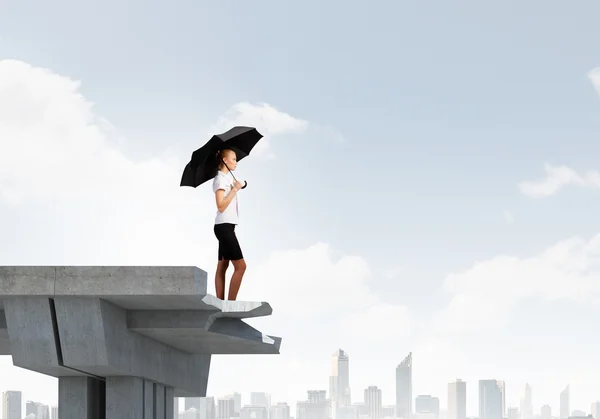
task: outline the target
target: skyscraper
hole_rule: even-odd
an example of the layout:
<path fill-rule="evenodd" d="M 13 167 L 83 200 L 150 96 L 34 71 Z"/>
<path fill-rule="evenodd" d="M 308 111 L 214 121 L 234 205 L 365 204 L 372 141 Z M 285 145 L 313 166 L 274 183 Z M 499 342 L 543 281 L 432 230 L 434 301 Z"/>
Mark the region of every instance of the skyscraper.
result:
<path fill-rule="evenodd" d="M 397 366 L 396 371 L 396 418 L 411 419 L 412 413 L 412 352 L 410 352 L 406 358 Z"/>
<path fill-rule="evenodd" d="M 560 419 L 567 419 L 570 415 L 570 389 L 568 384 L 565 389 L 560 393 Z"/>
<path fill-rule="evenodd" d="M 231 397 L 221 398 L 217 399 L 216 412 L 216 419 L 230 419 L 235 416 L 235 410 L 234 399 Z"/>
<path fill-rule="evenodd" d="M 330 397 L 331 401 L 337 403 L 338 406 L 351 406 L 351 393 L 349 379 L 349 356 L 341 349 L 339 349 L 333 353 L 331 359 L 332 373 L 330 377 Z"/>
<path fill-rule="evenodd" d="M 364 392 L 364 400 L 368 414 L 370 419 L 380 419 L 382 416 L 382 390 L 375 386 L 369 386 Z"/>
<path fill-rule="evenodd" d="M 2 419 L 22 419 L 22 408 L 21 403 L 22 403 L 20 391 L 4 391 L 2 398 Z"/>
<path fill-rule="evenodd" d="M 524 395 L 523 399 L 521 401 L 521 419 L 532 419 L 534 415 L 533 414 L 533 410 L 532 391 L 531 386 L 527 383 L 526 383 Z"/>
<path fill-rule="evenodd" d="M 495 380 L 479 380 L 479 419 L 503 419 L 505 411 L 505 387 L 503 381 Z"/>
<path fill-rule="evenodd" d="M 600 401 L 595 401 L 597 402 L 592 403 L 590 409 L 590 413 L 594 419 L 600 419 Z"/>
<path fill-rule="evenodd" d="M 447 419 L 466 419 L 466 383 L 458 378 L 456 381 L 448 384 L 448 408 Z"/>
<path fill-rule="evenodd" d="M 330 414 L 332 419 L 341 419 L 338 413 L 340 409 L 351 405 L 351 393 L 349 381 L 349 356 L 341 349 L 339 349 L 331 355 L 331 366 L 332 370 L 331 375 L 329 378 L 329 392 Z"/>

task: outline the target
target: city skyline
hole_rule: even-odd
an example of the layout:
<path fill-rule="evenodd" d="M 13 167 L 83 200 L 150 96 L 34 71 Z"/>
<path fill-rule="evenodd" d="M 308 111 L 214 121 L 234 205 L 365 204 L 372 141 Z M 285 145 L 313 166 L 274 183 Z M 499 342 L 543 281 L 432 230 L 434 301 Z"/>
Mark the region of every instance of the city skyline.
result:
<path fill-rule="evenodd" d="M 408 401 L 409 416 L 395 415 L 406 419 L 424 412 L 418 405 L 434 407 L 436 418 L 441 414 L 445 419 L 464 419 L 468 418 L 489 419 L 548 419 L 552 418 L 566 419 L 574 413 L 581 412 L 594 415 L 594 419 L 600 419 L 600 398 L 590 401 L 588 411 L 582 406 L 575 408 L 571 406 L 570 388 L 568 384 L 558 395 L 558 409 L 552 409 L 552 404 L 545 401 L 536 406 L 533 401 L 533 387 L 528 383 L 524 383 L 522 399 L 508 402 L 505 397 L 505 382 L 498 379 L 481 378 L 476 382 L 478 391 L 470 396 L 477 398 L 477 414 L 465 414 L 468 399 L 467 382 L 459 378 L 448 384 L 447 405 L 441 405 L 439 395 L 430 393 L 417 394 L 413 396 L 412 381 L 413 355 L 411 351 L 396 367 L 395 404 L 383 403 L 384 390 L 375 383 L 361 390 L 364 396 L 356 401 L 350 400 L 351 364 L 350 355 L 340 347 L 331 356 L 331 370 L 329 378 L 329 390 L 315 388 L 306 390 L 308 395 L 307 402 L 330 402 L 332 416 L 335 412 L 334 403 L 339 403 L 340 407 L 348 406 L 353 407 L 371 404 L 372 400 L 377 400 L 378 410 L 368 412 L 379 415 L 374 419 L 381 419 L 381 409 L 392 407 L 404 412 Z M 207 409 L 207 400 L 212 398 L 215 403 L 213 407 L 219 411 L 238 412 L 244 407 L 263 406 L 268 410 L 271 406 L 281 404 L 287 405 L 292 410 L 291 416 L 295 417 L 299 404 L 304 403 L 305 399 L 272 401 L 270 392 L 251 391 L 244 399 L 244 394 L 234 391 L 222 396 L 208 395 L 204 398 L 179 398 L 176 408 L 181 412 L 193 407 L 198 410 Z M 1 419 L 14 419 L 21 418 L 20 412 L 46 411 L 49 416 L 57 404 L 50 405 L 23 398 L 23 391 L 3 390 L 0 409 L 2 415 Z M 517 411 L 517 417 L 512 417 L 509 410 Z"/>

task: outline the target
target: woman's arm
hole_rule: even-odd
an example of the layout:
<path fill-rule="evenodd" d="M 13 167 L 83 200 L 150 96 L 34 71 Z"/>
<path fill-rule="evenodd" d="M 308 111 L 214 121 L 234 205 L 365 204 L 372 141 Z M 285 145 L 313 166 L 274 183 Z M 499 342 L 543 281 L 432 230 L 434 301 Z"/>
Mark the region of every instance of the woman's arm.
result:
<path fill-rule="evenodd" d="M 224 196 L 226 190 L 222 189 L 218 189 L 215 193 L 216 201 L 217 208 L 219 212 L 224 212 L 227 208 L 231 202 L 234 196 L 239 189 L 237 183 L 231 190 L 227 196 Z"/>

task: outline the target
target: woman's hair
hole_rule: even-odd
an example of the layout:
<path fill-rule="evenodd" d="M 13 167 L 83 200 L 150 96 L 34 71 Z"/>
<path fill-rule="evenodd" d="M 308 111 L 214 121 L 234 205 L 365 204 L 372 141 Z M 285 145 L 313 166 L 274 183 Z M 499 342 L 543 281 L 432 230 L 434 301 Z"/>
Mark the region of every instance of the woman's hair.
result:
<path fill-rule="evenodd" d="M 234 151 L 230 149 L 224 149 L 217 152 L 216 156 L 218 167 L 219 170 L 223 168 L 224 164 L 223 161 L 223 156 L 224 158 L 225 154 L 234 153 Z"/>

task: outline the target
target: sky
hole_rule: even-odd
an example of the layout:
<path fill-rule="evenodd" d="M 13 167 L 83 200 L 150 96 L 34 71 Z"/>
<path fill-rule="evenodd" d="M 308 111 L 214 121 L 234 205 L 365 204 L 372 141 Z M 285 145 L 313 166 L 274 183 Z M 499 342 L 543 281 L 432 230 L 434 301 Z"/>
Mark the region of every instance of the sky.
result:
<path fill-rule="evenodd" d="M 331 354 L 340 347 L 349 354 L 352 399 L 359 402 L 369 384 L 382 388 L 384 404 L 394 404 L 395 367 L 412 350 L 414 394 L 433 394 L 445 409 L 448 383 L 458 378 L 467 381 L 467 414 L 477 415 L 477 379 L 506 380 L 507 406 L 518 406 L 527 382 L 532 386 L 535 412 L 546 403 L 558 414 L 560 390 L 571 385 L 571 409 L 587 410 L 600 396 L 600 347 L 596 319 L 600 290 L 600 140 L 600 49 L 599 2 L 588 0 L 568 3 L 556 0 L 465 2 L 373 2 L 181 1 L 174 3 L 146 0 L 89 2 L 24 0 L 0 5 L 0 265 L 194 265 L 208 272 L 210 292 L 218 247 L 212 231 L 215 211 L 211 187 L 181 188 L 178 180 L 192 152 L 215 134 L 235 125 L 252 125 L 265 135 L 250 157 L 241 161 L 235 174 L 249 183 L 240 194 L 241 221 L 237 230 L 248 267 L 238 299 L 270 302 L 275 312 L 270 317 L 249 322 L 265 333 L 284 337 L 280 356 L 214 356 L 207 394 L 218 397 L 233 392 L 266 391 L 274 402 L 304 400 L 308 389 L 327 389 Z M 13 367 L 10 357 L 0 357 L 0 389 L 26 389 L 25 398 L 56 404 L 58 380 Z"/>

